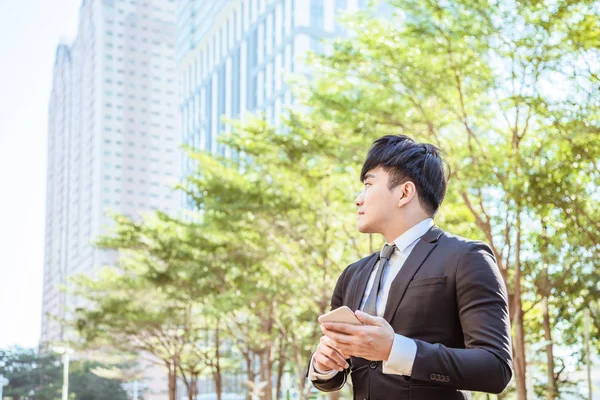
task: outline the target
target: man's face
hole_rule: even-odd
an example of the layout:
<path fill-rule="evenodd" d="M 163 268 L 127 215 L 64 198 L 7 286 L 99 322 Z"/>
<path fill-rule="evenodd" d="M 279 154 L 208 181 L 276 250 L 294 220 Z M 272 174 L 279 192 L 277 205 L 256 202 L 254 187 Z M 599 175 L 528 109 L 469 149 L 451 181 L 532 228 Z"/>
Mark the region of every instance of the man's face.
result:
<path fill-rule="evenodd" d="M 401 185 L 399 185 L 390 191 L 388 184 L 389 174 L 381 166 L 371 170 L 365 175 L 364 186 L 363 190 L 356 199 L 355 203 L 358 208 L 358 230 L 362 233 L 383 233 L 388 224 L 392 223 L 394 214 L 398 212 L 398 200 L 400 199 Z"/>

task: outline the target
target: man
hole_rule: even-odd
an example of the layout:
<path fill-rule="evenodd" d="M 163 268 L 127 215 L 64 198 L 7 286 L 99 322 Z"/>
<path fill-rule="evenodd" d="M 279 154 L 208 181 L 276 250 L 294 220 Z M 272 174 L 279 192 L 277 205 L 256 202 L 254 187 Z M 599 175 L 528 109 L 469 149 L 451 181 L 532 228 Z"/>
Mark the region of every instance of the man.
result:
<path fill-rule="evenodd" d="M 405 136 L 386 136 L 377 140 L 369 152 L 361 173 L 364 189 L 356 199 L 358 210 L 358 228 L 361 233 L 381 233 L 386 243 L 382 250 L 348 266 L 339 278 L 331 300 L 332 310 L 344 305 L 351 308 L 363 325 L 359 326 L 343 323 L 322 323 L 323 336 L 311 360 L 307 374 L 316 388 L 325 391 L 339 390 L 351 374 L 355 399 L 408 399 L 415 400 L 438 399 L 471 399 L 470 390 L 499 393 L 507 387 L 512 375 L 510 328 L 506 289 L 491 250 L 486 244 L 452 235 L 435 226 L 432 220 L 445 196 L 446 178 L 438 149 L 430 144 L 420 144 Z"/>

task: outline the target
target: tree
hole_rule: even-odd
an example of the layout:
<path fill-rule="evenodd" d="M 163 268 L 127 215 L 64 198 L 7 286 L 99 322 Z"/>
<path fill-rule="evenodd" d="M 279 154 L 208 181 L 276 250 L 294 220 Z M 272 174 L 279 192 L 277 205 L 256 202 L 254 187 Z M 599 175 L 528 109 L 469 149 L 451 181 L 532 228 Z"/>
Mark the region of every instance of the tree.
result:
<path fill-rule="evenodd" d="M 358 171 L 339 167 L 339 159 L 347 150 L 332 137 L 302 125 L 293 112 L 286 121 L 286 132 L 278 132 L 261 118 L 251 118 L 245 124 L 237 123 L 232 135 L 220 139 L 235 153 L 245 155 L 236 160 L 195 152 L 189 153 L 199 166 L 181 187 L 195 202 L 198 209 L 202 210 L 202 222 L 238 236 L 231 239 L 239 245 L 237 251 L 245 254 L 244 280 L 233 287 L 239 299 L 234 314 L 234 325 L 230 329 L 247 361 L 250 378 L 257 374 L 265 384 L 265 398 L 270 399 L 272 376 L 276 359 L 279 383 L 287 360 L 294 361 L 298 387 L 305 397 L 310 389 L 304 376 L 308 359 L 320 335 L 316 317 L 328 310 L 331 291 L 344 266 L 363 254 L 368 248 L 365 241 L 361 242 L 354 231 L 352 186 L 358 188 Z M 251 369 L 253 355 L 257 355 L 259 368 L 256 374 Z M 288 293 L 302 293 L 303 302 L 299 303 Z M 241 264 L 234 257 L 230 257 L 233 269 Z M 250 324 L 256 329 L 242 329 Z"/>
<path fill-rule="evenodd" d="M 70 368 L 69 379 L 69 392 L 75 394 L 75 400 L 128 400 L 127 394 L 121 386 L 120 381 L 101 377 L 91 371 L 99 366 L 97 363 L 91 363 L 83 361 L 74 363 Z"/>
<path fill-rule="evenodd" d="M 4 388 L 3 396 L 15 400 L 23 400 L 33 398 L 42 400 L 46 399 L 53 400 L 60 396 L 62 384 L 62 367 L 59 360 L 52 355 L 39 356 L 35 350 L 16 347 L 0 350 L 0 375 L 4 375 L 9 381 L 9 385 Z"/>
<path fill-rule="evenodd" d="M 309 58 L 314 67 L 310 81 L 299 78 L 295 85 L 301 107 L 291 111 L 278 129 L 257 118 L 234 123 L 233 133 L 221 141 L 242 157 L 235 162 L 205 155 L 194 155 L 200 167 L 184 189 L 204 212 L 204 220 L 218 221 L 223 230 L 255 231 L 270 239 L 269 244 L 254 239 L 276 265 L 291 264 L 293 272 L 302 271 L 307 275 L 286 281 L 272 265 L 264 270 L 274 288 L 302 291 L 315 289 L 316 308 L 303 309 L 285 302 L 278 305 L 292 317 L 277 325 L 282 331 L 297 332 L 311 325 L 314 315 L 325 310 L 332 285 L 346 257 L 328 258 L 329 249 L 338 247 L 342 252 L 355 243 L 358 256 L 364 255 L 365 244 L 348 234 L 353 228 L 344 222 L 330 230 L 329 220 L 346 222 L 352 204 L 344 191 L 353 184 L 346 179 L 357 172 L 366 144 L 383 134 L 400 133 L 437 144 L 447 156 L 451 186 L 437 222 L 452 232 L 483 239 L 492 246 L 508 290 L 514 335 L 515 387 L 519 399 L 526 398 L 527 333 L 534 342 L 538 331 L 544 331 L 548 393 L 553 397 L 559 394 L 560 371 L 555 371 L 551 330 L 569 331 L 551 319 L 553 300 L 558 309 L 570 309 L 568 301 L 593 293 L 598 277 L 591 273 L 593 262 L 587 255 L 598 240 L 585 226 L 596 225 L 594 191 L 599 182 L 596 151 L 590 150 L 598 136 L 597 107 L 597 68 L 588 61 L 581 69 L 573 60 L 595 60 L 599 53 L 589 44 L 593 35 L 588 24 L 594 12 L 589 2 L 570 2 L 555 8 L 539 8 L 535 2 L 514 4 L 467 0 L 449 3 L 409 0 L 392 2 L 393 8 L 382 17 L 366 11 L 346 18 L 351 36 L 336 41 L 330 51 Z M 573 76 L 561 76 L 561 83 L 572 89 L 562 97 L 548 89 L 556 74 L 566 70 L 573 71 Z M 573 274 L 586 274 L 592 281 L 584 287 L 571 284 Z M 568 247 L 545 239 L 553 232 L 565 237 Z M 299 337 L 291 335 L 290 347 L 298 349 Z M 321 274 L 324 285 L 308 284 Z M 302 354 L 309 354 L 310 334 Z M 286 256 L 281 260 L 269 254 L 277 252 Z M 581 218 L 570 224 L 575 214 Z"/>
<path fill-rule="evenodd" d="M 591 45 L 597 33 L 588 24 L 598 16 L 592 2 L 582 1 L 563 2 L 555 7 L 541 7 L 539 2 L 492 3 L 481 1 L 433 2 L 435 1 L 390 1 L 394 7 L 381 18 L 366 12 L 348 18 L 348 26 L 355 34 L 335 42 L 330 52 L 313 58 L 318 68 L 302 101 L 312 109 L 309 118 L 314 121 L 320 117 L 334 124 L 336 135 L 352 145 L 352 136 L 377 137 L 384 133 L 402 133 L 437 144 L 446 154 L 450 169 L 450 191 L 442 212 L 443 220 L 449 222 L 447 210 L 467 210 L 469 219 L 480 231 L 476 234 L 492 246 L 509 292 L 513 331 L 515 382 L 519 400 L 526 398 L 526 313 L 538 310 L 547 301 L 535 302 L 534 278 L 543 275 L 548 252 L 537 246 L 542 236 L 555 230 L 548 227 L 548 218 L 560 218 L 557 226 L 570 221 L 561 231 L 570 246 L 562 246 L 556 267 L 564 269 L 552 276 L 557 287 L 570 272 L 590 271 L 592 263 L 573 270 L 566 253 L 579 247 L 584 254 L 594 250 L 597 239 L 587 228 L 597 223 L 594 192 L 600 183 L 595 146 L 598 136 L 598 62 L 598 50 Z M 569 295 L 558 298 L 566 306 L 566 299 L 580 298 L 587 291 L 569 285 Z M 575 188 L 568 180 L 555 185 L 559 176 L 574 178 Z M 556 393 L 555 379 L 548 379 L 549 393 Z M 559 93 L 551 89 L 557 83 L 568 89 Z M 545 317 L 546 330 L 555 329 L 550 319 Z M 550 361 L 548 377 L 556 374 Z M 550 213 L 540 203 L 548 204 L 554 209 Z M 548 358 L 552 360 L 551 346 L 547 346 Z M 592 240 L 581 238 L 583 232 Z"/>
<path fill-rule="evenodd" d="M 142 351 L 151 354 L 154 362 L 162 364 L 168 372 L 169 396 L 171 400 L 176 397 L 176 377 L 181 376 L 188 389 L 188 395 L 193 398 L 198 375 L 206 367 L 213 371 L 218 393 L 220 397 L 221 355 L 218 339 L 213 346 L 206 346 L 205 339 L 219 330 L 220 310 L 215 305 L 227 305 L 214 300 L 237 279 L 224 256 L 230 253 L 231 246 L 226 234 L 211 231 L 209 227 L 174 219 L 163 213 L 159 213 L 144 220 L 137 221 L 115 214 L 115 231 L 98 240 L 98 246 L 119 251 L 119 265 L 105 268 L 92 277 L 82 275 L 74 278 L 75 287 L 74 294 L 81 297 L 87 306 L 76 310 L 73 322 L 81 338 L 81 345 L 87 348 L 107 346 L 127 352 Z"/>
<path fill-rule="evenodd" d="M 61 397 L 63 367 L 59 359 L 54 354 L 40 355 L 35 350 L 15 347 L 5 350 L 0 350 L 0 374 L 8 378 L 11 383 L 4 389 L 3 396 L 12 400 L 23 400 L 30 399 L 41 400 L 45 399 L 54 400 Z M 92 368 L 99 365 L 85 362 L 75 361 L 71 363 L 69 375 L 69 395 L 76 400 L 127 400 L 127 394 L 121 387 L 119 381 L 99 377 L 91 372 Z"/>
<path fill-rule="evenodd" d="M 368 144 L 384 134 L 402 133 L 440 146 L 447 160 L 450 182 L 447 197 L 436 222 L 449 231 L 490 243 L 508 289 L 513 332 L 515 381 L 512 389 L 520 400 L 527 397 L 525 370 L 528 362 L 544 374 L 547 398 L 555 398 L 569 388 L 552 339 L 558 336 L 581 348 L 581 314 L 588 307 L 599 334 L 598 278 L 599 222 L 597 189 L 600 183 L 598 134 L 599 70 L 596 30 L 592 29 L 598 10 L 591 1 L 566 1 L 543 7 L 537 2 L 394 0 L 383 15 L 372 10 L 345 17 L 350 36 L 336 40 L 324 54 L 309 57 L 314 68 L 309 80 L 299 77 L 293 82 L 299 107 L 288 109 L 279 127 L 268 124 L 260 115 L 233 122 L 232 133 L 219 139 L 234 155 L 226 158 L 189 150 L 197 168 L 180 186 L 200 211 L 192 220 L 179 220 L 160 214 L 139 224 L 118 216 L 116 235 L 102 239 L 101 246 L 121 251 L 120 267 L 101 276 L 108 281 L 81 280 L 82 295 L 97 307 L 91 312 L 78 311 L 85 340 L 99 337 L 153 352 L 170 370 L 171 383 L 180 372 L 191 389 L 196 376 L 210 370 L 220 392 L 223 342 L 232 341 L 244 358 L 249 379 L 264 381 L 267 400 L 286 369 L 294 369 L 302 396 L 309 394 L 303 372 L 320 334 L 315 318 L 326 310 L 336 280 L 345 265 L 377 249 L 379 243 L 354 231 L 353 200 L 359 190 L 358 173 Z M 197 344 L 210 336 L 212 345 L 206 348 Z M 543 345 L 526 353 L 527 347 L 539 340 Z M 573 324 L 560 323 L 569 315 Z"/>

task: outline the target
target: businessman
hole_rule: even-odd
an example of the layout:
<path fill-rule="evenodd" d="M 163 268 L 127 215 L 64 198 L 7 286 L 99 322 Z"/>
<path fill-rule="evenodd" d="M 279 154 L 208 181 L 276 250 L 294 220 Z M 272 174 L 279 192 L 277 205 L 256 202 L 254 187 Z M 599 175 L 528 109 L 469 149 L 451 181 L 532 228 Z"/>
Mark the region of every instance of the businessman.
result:
<path fill-rule="evenodd" d="M 500 393 L 507 387 L 512 375 L 510 328 L 506 289 L 492 252 L 486 244 L 449 234 L 434 225 L 433 219 L 445 196 L 447 181 L 439 151 L 434 145 L 418 143 L 406 136 L 385 136 L 375 141 L 367 156 L 360 178 L 365 187 L 355 201 L 358 211 L 358 230 L 363 233 L 379 233 L 385 238 L 383 249 L 348 266 L 339 278 L 331 299 L 331 310 L 346 305 L 352 309 L 363 325 L 359 326 L 342 323 L 321 323 L 323 335 L 308 367 L 307 375 L 315 387 L 323 391 L 340 390 L 350 374 L 355 399 L 403 399 L 418 400 L 441 399 L 471 399 L 470 391 Z"/>

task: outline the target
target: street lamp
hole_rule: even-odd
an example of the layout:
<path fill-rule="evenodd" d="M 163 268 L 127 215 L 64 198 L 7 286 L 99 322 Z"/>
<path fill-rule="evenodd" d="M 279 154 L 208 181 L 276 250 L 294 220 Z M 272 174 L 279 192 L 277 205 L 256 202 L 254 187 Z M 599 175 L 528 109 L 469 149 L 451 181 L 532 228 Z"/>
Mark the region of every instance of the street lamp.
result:
<path fill-rule="evenodd" d="M 68 383 L 69 373 L 69 356 L 74 350 L 68 347 L 57 346 L 52 348 L 53 351 L 58 354 L 61 354 L 63 359 L 63 379 L 62 396 L 62 400 L 68 400 L 68 387 L 69 381 Z"/>
<path fill-rule="evenodd" d="M 2 399 L 3 387 L 9 384 L 9 380 L 5 378 L 1 373 L 0 375 L 0 400 Z"/>

